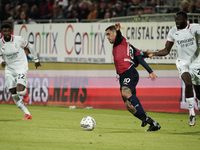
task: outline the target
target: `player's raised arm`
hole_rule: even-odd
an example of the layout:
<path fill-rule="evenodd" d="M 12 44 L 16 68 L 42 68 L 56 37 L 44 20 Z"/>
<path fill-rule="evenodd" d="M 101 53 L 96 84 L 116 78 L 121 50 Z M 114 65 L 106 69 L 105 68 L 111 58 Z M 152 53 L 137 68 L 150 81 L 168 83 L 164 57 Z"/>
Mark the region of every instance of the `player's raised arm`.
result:
<path fill-rule="evenodd" d="M 117 31 L 119 31 L 121 27 L 120 24 L 121 23 L 115 23 L 116 32 Z"/>

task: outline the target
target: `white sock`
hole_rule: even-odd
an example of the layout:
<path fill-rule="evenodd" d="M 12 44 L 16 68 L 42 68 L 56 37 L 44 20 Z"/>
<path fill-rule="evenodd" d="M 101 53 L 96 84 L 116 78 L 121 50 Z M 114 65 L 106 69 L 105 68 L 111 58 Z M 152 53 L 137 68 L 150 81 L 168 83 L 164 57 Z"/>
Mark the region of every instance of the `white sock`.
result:
<path fill-rule="evenodd" d="M 12 94 L 13 101 L 14 101 L 18 108 L 24 112 L 26 114 L 31 115 L 27 108 L 26 108 L 24 104 L 20 99 L 18 95 L 19 94 Z"/>
<path fill-rule="evenodd" d="M 189 115 L 192 116 L 190 115 L 195 116 L 194 107 L 194 97 L 190 97 L 192 98 L 186 98 L 187 103 L 188 105 L 189 111 Z"/>

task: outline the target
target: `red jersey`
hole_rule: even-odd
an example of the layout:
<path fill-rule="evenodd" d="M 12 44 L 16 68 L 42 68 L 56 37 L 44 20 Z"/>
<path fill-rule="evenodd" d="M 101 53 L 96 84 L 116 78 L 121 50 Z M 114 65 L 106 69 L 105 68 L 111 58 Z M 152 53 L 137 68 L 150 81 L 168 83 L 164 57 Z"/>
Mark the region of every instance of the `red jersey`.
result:
<path fill-rule="evenodd" d="M 123 39 L 121 43 L 120 44 L 116 44 L 116 38 L 114 43 L 113 46 L 113 52 L 114 62 L 117 73 L 118 74 L 120 74 L 124 72 L 129 69 L 131 65 L 131 61 L 129 60 L 131 60 L 130 47 L 128 43 L 127 43 L 125 38 L 123 36 Z"/>
<path fill-rule="evenodd" d="M 117 74 L 121 74 L 127 70 L 132 66 L 135 68 L 140 64 L 150 73 L 152 73 L 153 72 L 151 68 L 149 66 L 143 59 L 149 56 L 148 55 L 148 54 L 139 50 L 132 45 L 128 43 L 124 37 L 121 34 L 120 30 L 118 30 L 114 41 L 113 48 L 113 52 L 114 62 L 117 73 Z"/>

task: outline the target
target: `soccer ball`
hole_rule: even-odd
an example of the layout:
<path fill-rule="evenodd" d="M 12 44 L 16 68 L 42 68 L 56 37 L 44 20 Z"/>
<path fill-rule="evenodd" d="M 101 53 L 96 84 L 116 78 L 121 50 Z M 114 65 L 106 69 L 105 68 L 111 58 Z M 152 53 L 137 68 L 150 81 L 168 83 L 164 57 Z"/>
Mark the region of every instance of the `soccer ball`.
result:
<path fill-rule="evenodd" d="M 85 131 L 92 131 L 95 127 L 96 123 L 94 119 L 92 117 L 88 116 L 86 117 L 85 117 L 81 120 L 80 125 L 81 123 L 81 128 Z"/>

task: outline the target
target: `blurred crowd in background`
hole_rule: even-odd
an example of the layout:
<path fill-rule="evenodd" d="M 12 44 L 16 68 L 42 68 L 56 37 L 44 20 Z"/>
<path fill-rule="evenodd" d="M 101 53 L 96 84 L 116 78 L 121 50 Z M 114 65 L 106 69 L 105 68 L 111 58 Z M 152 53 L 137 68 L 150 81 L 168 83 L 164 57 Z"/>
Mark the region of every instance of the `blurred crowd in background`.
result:
<path fill-rule="evenodd" d="M 188 13 L 200 13 L 200 0 L 120 0 L 122 1 L 116 0 L 1 0 L 0 9 L 0 18 L 1 22 L 7 20 L 11 20 L 16 22 L 14 23 L 20 23 L 16 20 L 22 20 L 28 23 L 34 23 L 34 19 L 78 19 L 79 21 L 83 19 L 109 19 L 109 18 L 126 16 L 135 15 L 151 14 L 156 13 L 175 13 L 182 10 Z"/>

